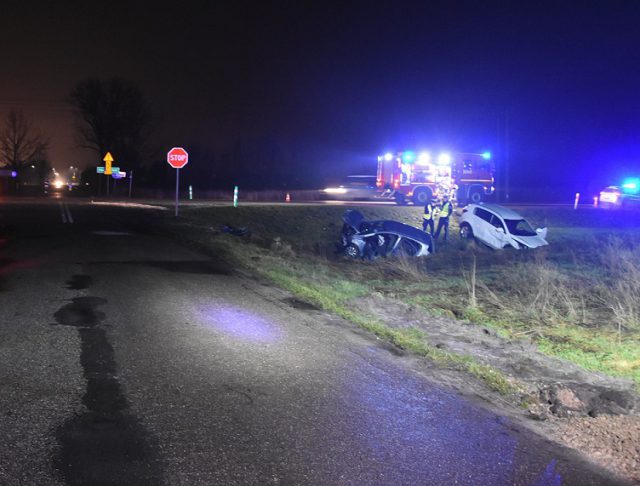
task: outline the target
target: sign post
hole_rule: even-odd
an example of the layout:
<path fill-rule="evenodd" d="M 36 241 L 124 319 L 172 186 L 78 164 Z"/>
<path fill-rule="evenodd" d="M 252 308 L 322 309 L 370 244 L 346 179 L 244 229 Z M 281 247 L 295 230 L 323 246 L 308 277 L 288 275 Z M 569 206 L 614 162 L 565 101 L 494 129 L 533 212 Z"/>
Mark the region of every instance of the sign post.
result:
<path fill-rule="evenodd" d="M 184 148 L 180 147 L 173 147 L 167 154 L 167 161 L 170 166 L 176 169 L 176 187 L 175 210 L 175 215 L 177 218 L 179 211 L 179 170 L 188 164 L 188 154 Z"/>
<path fill-rule="evenodd" d="M 108 176 L 113 174 L 112 173 L 112 163 L 114 160 L 110 152 L 107 152 L 104 157 L 103 160 L 105 163 L 105 169 L 103 173 Z M 108 197 L 109 193 L 109 178 L 107 178 L 106 183 L 106 194 Z"/>

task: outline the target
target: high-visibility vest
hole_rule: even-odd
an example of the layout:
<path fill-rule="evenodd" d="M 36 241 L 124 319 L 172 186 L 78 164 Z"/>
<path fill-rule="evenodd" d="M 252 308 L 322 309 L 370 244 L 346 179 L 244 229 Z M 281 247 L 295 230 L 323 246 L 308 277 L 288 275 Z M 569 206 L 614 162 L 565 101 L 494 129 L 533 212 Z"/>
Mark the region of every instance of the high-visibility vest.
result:
<path fill-rule="evenodd" d="M 448 201 L 443 203 L 440 216 L 443 217 L 448 218 L 451 214 L 453 210 L 452 203 Z"/>
<path fill-rule="evenodd" d="M 433 217 L 433 213 L 434 209 L 432 205 L 430 203 L 426 206 L 425 207 L 425 211 L 423 217 L 426 220 L 431 220 Z"/>

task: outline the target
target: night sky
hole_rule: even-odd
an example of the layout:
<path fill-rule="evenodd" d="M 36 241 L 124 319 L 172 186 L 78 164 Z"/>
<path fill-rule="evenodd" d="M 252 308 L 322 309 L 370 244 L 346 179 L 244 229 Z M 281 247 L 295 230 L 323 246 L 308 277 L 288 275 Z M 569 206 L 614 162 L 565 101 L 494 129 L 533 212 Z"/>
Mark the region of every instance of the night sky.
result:
<path fill-rule="evenodd" d="M 317 175 L 319 186 L 331 178 L 353 173 L 375 173 L 375 155 L 387 150 L 418 149 L 470 151 L 491 151 L 500 165 L 508 151 L 513 185 L 552 184 L 568 191 L 597 188 L 629 173 L 640 175 L 640 55 L 640 2 L 519 2 L 238 2 L 174 2 L 171 8 L 148 2 L 8 2 L 4 2 L 0 19 L 0 116 L 12 108 L 23 110 L 51 139 L 50 158 L 53 166 L 97 164 L 94 154 L 76 149 L 71 112 L 64 100 L 76 82 L 89 77 L 122 77 L 138 84 L 160 119 L 154 143 L 163 150 L 177 144 L 219 154 L 246 140 L 275 140 L 291 158 L 299 160 L 301 173 Z"/>

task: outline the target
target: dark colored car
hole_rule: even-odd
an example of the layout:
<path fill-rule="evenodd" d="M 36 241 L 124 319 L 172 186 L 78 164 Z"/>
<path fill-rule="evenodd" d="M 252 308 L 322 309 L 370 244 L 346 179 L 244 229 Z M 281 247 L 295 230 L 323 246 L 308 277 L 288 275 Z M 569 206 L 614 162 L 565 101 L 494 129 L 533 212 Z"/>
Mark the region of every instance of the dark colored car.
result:
<path fill-rule="evenodd" d="M 416 228 L 396 221 L 388 220 L 367 221 L 358 210 L 347 210 L 343 216 L 342 245 L 342 250 L 345 256 L 352 258 L 365 258 L 372 259 L 378 256 L 400 255 L 413 256 L 425 256 L 434 252 L 434 243 L 431 235 Z"/>

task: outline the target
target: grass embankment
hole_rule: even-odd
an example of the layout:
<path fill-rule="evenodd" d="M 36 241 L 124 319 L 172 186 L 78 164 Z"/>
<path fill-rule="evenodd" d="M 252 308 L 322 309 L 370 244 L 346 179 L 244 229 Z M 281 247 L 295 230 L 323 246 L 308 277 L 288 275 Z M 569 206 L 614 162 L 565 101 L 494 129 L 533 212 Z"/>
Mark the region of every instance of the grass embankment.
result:
<path fill-rule="evenodd" d="M 495 390 L 506 394 L 514 388 L 504 376 L 466 356 L 455 355 L 429 345 L 427 338 L 420 329 L 389 327 L 374 316 L 354 311 L 350 301 L 377 292 L 419 307 L 435 315 L 445 315 L 496 328 L 504 336 L 514 338 L 529 336 L 543 352 L 570 360 L 588 369 L 633 379 L 640 385 L 640 246 L 635 242 L 632 231 L 621 227 L 622 213 L 584 210 L 540 209 L 526 213 L 533 223 L 548 224 L 550 246 L 536 251 L 494 251 L 458 240 L 456 223 L 452 222 L 450 243 L 426 259 L 379 259 L 375 262 L 347 261 L 335 254 L 344 207 L 240 207 L 184 208 L 180 232 L 223 253 L 238 265 L 258 273 L 312 304 L 350 320 L 385 340 L 442 364 L 465 369 L 482 378 Z M 416 225 L 420 224 L 421 208 L 384 206 L 363 208 L 365 215 L 372 219 L 394 219 Z M 251 228 L 253 235 L 248 241 L 215 231 L 224 223 Z"/>

